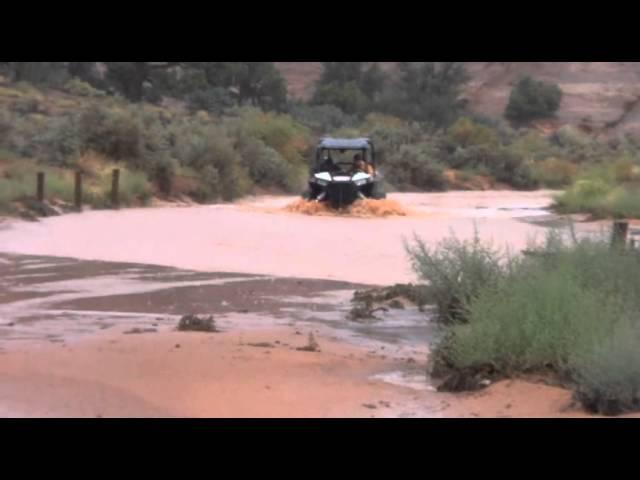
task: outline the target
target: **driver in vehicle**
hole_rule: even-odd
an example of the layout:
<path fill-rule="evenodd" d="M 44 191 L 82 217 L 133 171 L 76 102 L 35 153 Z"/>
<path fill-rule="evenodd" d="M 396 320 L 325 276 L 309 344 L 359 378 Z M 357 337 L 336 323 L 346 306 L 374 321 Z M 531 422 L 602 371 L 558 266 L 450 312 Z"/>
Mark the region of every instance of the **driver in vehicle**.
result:
<path fill-rule="evenodd" d="M 372 166 L 368 162 L 364 161 L 361 154 L 356 154 L 354 157 L 354 172 L 361 172 L 366 173 L 370 175 L 374 175 L 374 170 Z"/>
<path fill-rule="evenodd" d="M 328 154 L 324 159 L 318 169 L 318 172 L 331 172 L 331 173 L 335 172 L 339 170 L 339 168 L 335 163 L 332 158 L 330 154 Z"/>

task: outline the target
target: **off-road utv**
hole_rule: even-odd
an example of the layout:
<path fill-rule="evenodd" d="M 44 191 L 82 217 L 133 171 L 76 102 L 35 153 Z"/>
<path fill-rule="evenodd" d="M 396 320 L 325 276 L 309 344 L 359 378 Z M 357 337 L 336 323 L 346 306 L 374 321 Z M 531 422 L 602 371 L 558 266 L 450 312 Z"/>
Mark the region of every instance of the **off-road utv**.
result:
<path fill-rule="evenodd" d="M 376 170 L 375 155 L 375 149 L 370 139 L 366 138 L 347 139 L 331 138 L 323 138 L 316 147 L 316 153 L 311 170 L 308 190 L 303 196 L 309 200 L 328 203 L 332 208 L 337 209 L 347 207 L 359 199 L 386 199 L 382 184 L 382 175 Z"/>

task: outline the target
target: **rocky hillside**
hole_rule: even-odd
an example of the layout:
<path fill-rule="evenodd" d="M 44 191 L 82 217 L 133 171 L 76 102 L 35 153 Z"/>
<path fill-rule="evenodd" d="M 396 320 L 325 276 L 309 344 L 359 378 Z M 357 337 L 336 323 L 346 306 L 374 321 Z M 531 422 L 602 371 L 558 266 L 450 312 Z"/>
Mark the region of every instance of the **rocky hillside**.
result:
<path fill-rule="evenodd" d="M 552 122 L 549 127 L 556 127 L 568 124 L 578 126 L 599 136 L 607 136 L 625 132 L 640 135 L 640 62 L 468 62 L 467 67 L 472 79 L 467 90 L 470 107 L 475 112 L 494 117 L 500 117 L 504 112 L 512 86 L 520 75 L 527 74 L 543 80 L 558 83 L 565 94 L 557 122 Z M 305 62 L 278 62 L 278 66 L 288 80 L 291 95 L 298 98 L 308 98 L 313 92 L 314 84 L 323 69 L 319 63 Z M 385 63 L 383 67 L 393 70 L 394 63 Z"/>

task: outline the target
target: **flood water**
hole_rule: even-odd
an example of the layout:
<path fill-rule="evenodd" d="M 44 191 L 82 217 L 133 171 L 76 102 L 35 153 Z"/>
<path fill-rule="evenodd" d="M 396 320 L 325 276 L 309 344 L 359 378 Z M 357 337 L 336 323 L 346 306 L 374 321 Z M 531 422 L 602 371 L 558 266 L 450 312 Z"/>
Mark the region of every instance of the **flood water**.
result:
<path fill-rule="evenodd" d="M 312 216 L 286 211 L 287 206 L 296 201 L 296 197 L 267 197 L 253 198 L 234 204 L 176 208 L 162 208 L 88 212 L 44 219 L 39 222 L 10 222 L 0 233 L 0 252 L 158 265 L 208 272 L 226 272 L 347 281 L 375 285 L 382 285 L 414 281 L 406 256 L 403 242 L 417 235 L 432 244 L 453 233 L 461 238 L 471 238 L 476 230 L 483 239 L 493 241 L 496 246 L 518 250 L 526 247 L 528 242 L 544 235 L 545 228 L 529 220 L 548 216 L 546 209 L 552 201 L 551 192 L 453 192 L 442 194 L 394 194 L 389 197 L 407 209 L 407 215 L 378 218 L 353 218 L 342 216 Z"/>

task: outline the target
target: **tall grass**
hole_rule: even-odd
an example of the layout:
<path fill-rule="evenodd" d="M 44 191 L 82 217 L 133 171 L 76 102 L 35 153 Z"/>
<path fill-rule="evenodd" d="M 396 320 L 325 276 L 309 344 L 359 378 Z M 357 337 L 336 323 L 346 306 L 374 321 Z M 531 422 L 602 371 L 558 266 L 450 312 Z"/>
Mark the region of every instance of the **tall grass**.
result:
<path fill-rule="evenodd" d="M 12 204 L 34 198 L 36 194 L 36 181 L 37 173 L 41 171 L 45 173 L 45 199 L 49 201 L 61 201 L 70 204 L 74 201 L 74 194 L 75 188 L 73 171 L 41 165 L 34 161 L 27 159 L 14 159 L 7 165 L 3 165 L 3 173 L 0 177 L 0 211 L 9 213 L 13 211 Z M 85 204 L 98 208 L 109 207 L 112 184 L 112 170 L 115 165 L 111 163 L 99 163 L 107 160 L 94 160 L 89 167 L 85 162 L 85 174 L 83 182 L 83 197 Z M 119 192 L 121 205 L 133 205 L 146 204 L 151 197 L 153 192 L 151 184 L 144 172 L 134 171 L 121 167 L 121 172 Z"/>

